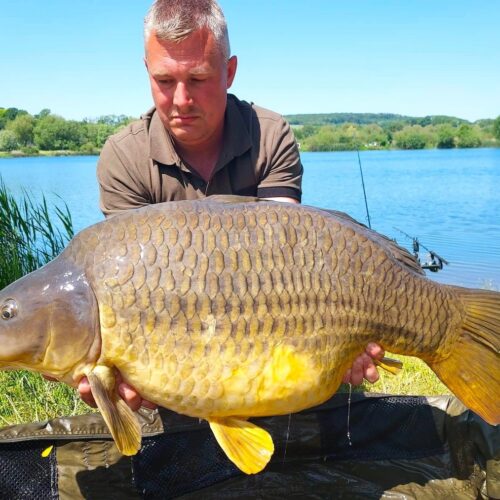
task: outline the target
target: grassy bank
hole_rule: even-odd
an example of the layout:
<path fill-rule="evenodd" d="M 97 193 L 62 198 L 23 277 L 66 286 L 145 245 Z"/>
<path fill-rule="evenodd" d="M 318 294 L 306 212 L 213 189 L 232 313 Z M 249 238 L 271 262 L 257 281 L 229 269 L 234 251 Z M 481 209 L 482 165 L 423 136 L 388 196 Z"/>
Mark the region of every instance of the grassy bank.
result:
<path fill-rule="evenodd" d="M 0 158 L 15 158 L 38 157 L 50 157 L 73 156 L 97 156 L 100 154 L 100 150 L 96 150 L 91 152 L 87 152 L 66 150 L 59 150 L 55 151 L 40 151 L 36 152 L 14 151 L 8 152 L 0 151 Z"/>

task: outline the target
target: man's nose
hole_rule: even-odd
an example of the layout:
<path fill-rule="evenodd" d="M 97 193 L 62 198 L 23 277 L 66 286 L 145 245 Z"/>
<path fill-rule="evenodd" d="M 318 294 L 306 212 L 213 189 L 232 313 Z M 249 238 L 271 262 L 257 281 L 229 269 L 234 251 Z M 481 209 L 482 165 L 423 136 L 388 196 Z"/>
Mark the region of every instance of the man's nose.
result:
<path fill-rule="evenodd" d="M 173 102 L 174 100 L 174 105 L 180 108 L 191 105 L 192 103 L 192 99 L 188 89 L 185 83 L 179 82 L 176 86 L 174 93 Z"/>

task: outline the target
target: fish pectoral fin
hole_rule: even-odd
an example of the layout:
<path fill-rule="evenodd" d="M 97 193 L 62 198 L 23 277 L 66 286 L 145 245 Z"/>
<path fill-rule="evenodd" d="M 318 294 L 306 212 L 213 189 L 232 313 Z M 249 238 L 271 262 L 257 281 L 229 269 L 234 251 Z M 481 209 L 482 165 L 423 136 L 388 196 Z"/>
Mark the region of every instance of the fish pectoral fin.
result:
<path fill-rule="evenodd" d="M 245 420 L 233 417 L 217 419 L 209 419 L 208 421 L 211 428 L 217 441 L 228 457 L 240 470 L 247 474 L 254 474 L 260 472 L 268 463 L 274 451 L 274 444 L 272 438 L 268 432 L 252 423 Z"/>
<path fill-rule="evenodd" d="M 141 430 L 137 418 L 133 412 L 128 406 L 120 397 L 115 386 L 115 374 L 113 369 L 106 366 L 100 365 L 91 370 L 87 375 L 95 401 L 105 421 L 120 453 L 127 456 L 134 455 L 138 452 L 141 446 Z"/>
<path fill-rule="evenodd" d="M 374 359 L 374 363 L 381 368 L 394 375 L 396 375 L 400 372 L 403 367 L 403 363 L 399 360 L 390 358 L 384 356 L 381 360 Z"/>

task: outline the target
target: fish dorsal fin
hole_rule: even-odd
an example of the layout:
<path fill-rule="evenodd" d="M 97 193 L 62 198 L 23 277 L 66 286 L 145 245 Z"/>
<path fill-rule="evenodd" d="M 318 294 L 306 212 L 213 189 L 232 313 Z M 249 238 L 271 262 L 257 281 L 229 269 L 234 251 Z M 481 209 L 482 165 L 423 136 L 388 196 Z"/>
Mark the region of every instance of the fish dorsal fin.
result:
<path fill-rule="evenodd" d="M 234 203 L 232 204 L 241 203 L 260 202 L 267 201 L 257 197 L 247 196 L 232 195 L 228 194 L 224 195 L 211 195 L 204 199 L 205 200 L 210 202 L 227 203 Z"/>
<path fill-rule="evenodd" d="M 231 417 L 216 419 L 209 419 L 209 423 L 212 431 L 217 441 L 228 457 L 240 470 L 247 474 L 255 474 L 261 471 L 268 463 L 274 451 L 274 445 L 271 437 L 268 432 L 252 423 L 245 420 Z"/>
<path fill-rule="evenodd" d="M 95 401 L 107 425 L 119 451 L 124 455 L 128 456 L 136 454 L 139 450 L 141 446 L 141 430 L 137 419 L 133 412 L 119 396 L 115 387 L 115 377 L 113 369 L 104 365 L 99 365 L 92 369 L 87 375 Z"/>
<path fill-rule="evenodd" d="M 364 224 L 356 220 L 347 214 L 343 212 L 327 209 L 322 209 L 322 210 L 331 214 L 342 221 L 354 226 L 355 226 L 355 229 L 361 229 L 367 233 L 368 237 L 383 246 L 390 255 L 401 264 L 411 270 L 421 275 L 425 275 L 425 273 L 417 259 L 406 249 L 397 244 L 395 241 L 382 234 L 375 231 L 369 228 Z"/>

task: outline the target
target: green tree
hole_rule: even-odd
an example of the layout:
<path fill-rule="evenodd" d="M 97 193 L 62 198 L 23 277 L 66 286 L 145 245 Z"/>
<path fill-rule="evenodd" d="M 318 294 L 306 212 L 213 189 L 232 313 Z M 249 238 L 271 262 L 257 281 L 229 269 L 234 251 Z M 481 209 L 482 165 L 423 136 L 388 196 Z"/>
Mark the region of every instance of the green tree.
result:
<path fill-rule="evenodd" d="M 436 147 L 440 149 L 450 149 L 455 147 L 455 140 L 456 130 L 451 125 L 447 124 L 442 124 L 435 127 L 435 130 L 437 134 L 437 140 Z"/>
<path fill-rule="evenodd" d="M 360 140 L 367 148 L 380 147 L 386 147 L 389 143 L 389 135 L 380 125 L 374 124 L 370 124 L 359 128 L 359 134 Z"/>
<path fill-rule="evenodd" d="M 394 140 L 397 146 L 403 149 L 424 149 L 428 144 L 429 140 L 429 136 L 422 126 L 418 125 L 404 127 L 401 131 L 394 133 Z"/>
<path fill-rule="evenodd" d="M 14 150 L 18 148 L 19 144 L 18 144 L 16 136 L 13 131 L 9 130 L 0 130 L 0 151 L 5 151 L 9 152 Z"/>
<path fill-rule="evenodd" d="M 477 130 L 470 125 L 462 124 L 459 128 L 457 134 L 457 147 L 462 148 L 471 148 L 480 147 L 482 143 L 480 136 Z"/>
<path fill-rule="evenodd" d="M 78 150 L 82 144 L 86 143 L 85 128 L 84 124 L 74 121 L 67 121 L 63 118 L 56 115 L 47 115 L 37 121 L 34 131 L 34 140 L 35 144 L 39 149 L 46 150 Z"/>
<path fill-rule="evenodd" d="M 292 129 L 295 136 L 296 140 L 300 142 L 309 137 L 313 135 L 317 132 L 318 128 L 317 126 L 307 125 L 301 125 L 297 126 L 293 126 Z"/>
<path fill-rule="evenodd" d="M 6 129 L 12 131 L 15 135 L 19 144 L 22 146 L 27 146 L 33 144 L 34 137 L 35 118 L 28 114 L 21 114 L 16 116 L 14 120 L 8 123 Z"/>
<path fill-rule="evenodd" d="M 34 116 L 38 119 L 43 118 L 51 114 L 51 113 L 50 109 L 44 108 L 39 113 Z"/>
<path fill-rule="evenodd" d="M 113 134 L 116 129 L 117 128 L 109 123 L 99 122 L 97 123 L 86 123 L 86 132 L 87 144 L 92 144 L 94 148 L 101 148 L 104 144 L 108 137 Z"/>
<path fill-rule="evenodd" d="M 337 141 L 337 136 L 335 130 L 333 126 L 321 126 L 318 130 L 314 135 L 307 137 L 304 141 L 304 150 L 311 151 L 333 151 L 333 146 Z"/>
<path fill-rule="evenodd" d="M 493 124 L 493 133 L 495 138 L 500 141 L 500 116 L 498 116 L 495 120 Z"/>

